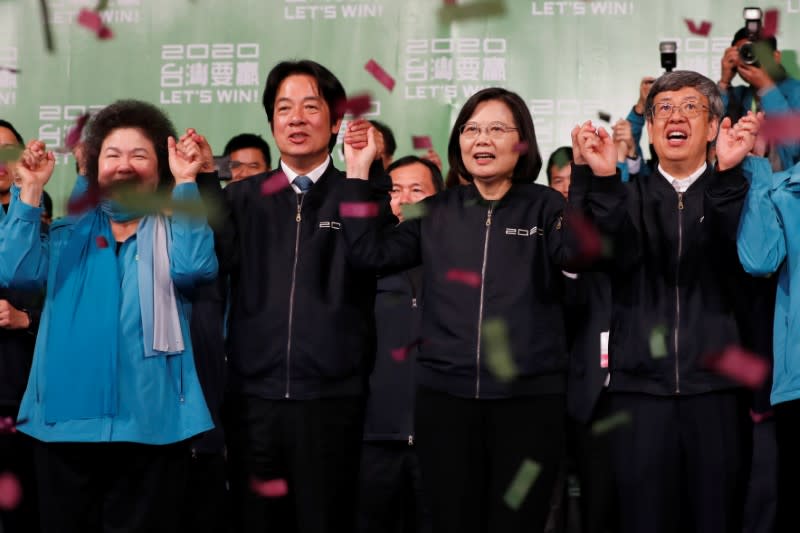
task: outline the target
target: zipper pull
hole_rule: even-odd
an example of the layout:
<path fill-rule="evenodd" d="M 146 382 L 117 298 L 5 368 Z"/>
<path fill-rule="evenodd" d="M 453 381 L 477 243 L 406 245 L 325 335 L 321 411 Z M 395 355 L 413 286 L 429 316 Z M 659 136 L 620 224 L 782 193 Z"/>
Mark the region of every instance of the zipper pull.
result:
<path fill-rule="evenodd" d="M 678 192 L 678 208 L 679 210 L 683 210 L 684 208 L 683 198 L 683 194 L 682 192 Z"/>
<path fill-rule="evenodd" d="M 487 214 L 487 217 L 485 225 L 488 227 L 491 225 L 492 210 L 493 208 L 494 207 L 490 208 Z"/>
<path fill-rule="evenodd" d="M 413 435 L 409 435 L 408 438 L 408 444 L 409 446 L 413 446 L 414 444 L 414 439 Z"/>
<path fill-rule="evenodd" d="M 297 223 L 301 222 L 301 203 L 298 201 L 297 207 L 296 220 Z"/>
<path fill-rule="evenodd" d="M 417 302 L 417 298 L 415 297 L 413 297 L 412 300 L 412 308 L 417 308 L 418 306 Z"/>

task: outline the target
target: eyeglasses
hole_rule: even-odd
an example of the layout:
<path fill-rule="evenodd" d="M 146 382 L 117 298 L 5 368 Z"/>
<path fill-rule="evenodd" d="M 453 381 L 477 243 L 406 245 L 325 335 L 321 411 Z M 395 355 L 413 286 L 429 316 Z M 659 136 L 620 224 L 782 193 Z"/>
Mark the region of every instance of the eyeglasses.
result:
<path fill-rule="evenodd" d="M 655 104 L 651 107 L 651 112 L 654 117 L 660 119 L 667 119 L 671 117 L 674 110 L 679 108 L 681 115 L 687 118 L 694 118 L 700 115 L 703 110 L 709 110 L 707 106 L 698 103 L 694 101 L 686 101 L 679 104 L 673 104 L 669 102 L 662 102 Z"/>
<path fill-rule="evenodd" d="M 517 131 L 517 128 L 510 127 L 501 122 L 491 122 L 484 128 L 483 128 L 474 122 L 469 122 L 459 126 L 459 131 L 462 136 L 467 139 L 472 139 L 477 138 L 484 129 L 490 138 L 495 139 L 502 138 L 507 133 L 511 131 Z"/>

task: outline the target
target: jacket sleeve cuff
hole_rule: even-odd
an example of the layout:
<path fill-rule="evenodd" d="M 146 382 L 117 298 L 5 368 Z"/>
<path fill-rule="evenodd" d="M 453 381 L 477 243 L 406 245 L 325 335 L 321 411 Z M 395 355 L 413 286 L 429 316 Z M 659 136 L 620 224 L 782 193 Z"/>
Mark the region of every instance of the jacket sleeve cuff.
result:
<path fill-rule="evenodd" d="M 365 201 L 371 199 L 372 186 L 368 180 L 357 179 L 353 178 L 347 178 L 341 186 L 342 194 L 342 198 L 346 201 Z"/>
<path fill-rule="evenodd" d="M 41 220 L 41 214 L 43 210 L 41 207 L 34 207 L 22 201 L 19 201 L 14 204 L 13 216 L 22 220 L 29 222 L 36 222 Z"/>
<path fill-rule="evenodd" d="M 172 198 L 176 200 L 194 200 L 200 198 L 198 184 L 191 182 L 186 183 L 182 183 L 175 186 L 172 193 Z"/>

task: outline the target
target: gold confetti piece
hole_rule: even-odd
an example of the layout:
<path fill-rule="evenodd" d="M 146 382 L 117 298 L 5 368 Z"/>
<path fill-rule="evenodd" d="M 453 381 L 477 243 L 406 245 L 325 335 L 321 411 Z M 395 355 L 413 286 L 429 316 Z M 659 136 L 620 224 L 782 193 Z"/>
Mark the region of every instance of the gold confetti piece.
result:
<path fill-rule="evenodd" d="M 514 478 L 506 491 L 504 495 L 504 501 L 511 509 L 516 510 L 520 507 L 541 471 L 541 466 L 537 463 L 527 458 L 522 463 Z"/>

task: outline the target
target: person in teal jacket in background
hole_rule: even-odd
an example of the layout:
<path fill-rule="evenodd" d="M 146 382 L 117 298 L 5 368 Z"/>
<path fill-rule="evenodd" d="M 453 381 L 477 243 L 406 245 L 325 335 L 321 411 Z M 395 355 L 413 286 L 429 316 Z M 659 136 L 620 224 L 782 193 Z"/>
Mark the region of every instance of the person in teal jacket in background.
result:
<path fill-rule="evenodd" d="M 775 417 L 778 453 L 777 531 L 797 531 L 795 503 L 800 495 L 797 479 L 800 474 L 800 457 L 797 452 L 800 447 L 800 322 L 800 233 L 797 229 L 800 222 L 800 163 L 786 171 L 772 173 L 770 162 L 764 158 L 749 157 L 750 168 L 745 167 L 745 175 L 751 177 L 751 184 L 742 213 L 737 244 L 739 258 L 746 271 L 756 276 L 768 276 L 776 272 L 779 276 L 774 319 L 774 366 L 771 399 Z"/>
<path fill-rule="evenodd" d="M 171 217 L 134 210 L 121 201 L 117 186 L 124 185 L 145 196 L 171 186 L 175 203 L 200 202 L 195 178 L 201 164 L 198 145 L 186 135 L 176 142 L 173 125 L 160 109 L 143 102 L 123 99 L 107 107 L 93 118 L 86 142 L 87 177 L 91 188 L 111 192 L 95 207 L 53 223 L 48 237 L 40 237 L 40 196 L 54 169 L 54 157 L 39 140 L 29 143 L 15 171 L 20 184 L 19 196 L 0 226 L 0 285 L 22 288 L 48 286 L 29 382 L 21 404 L 17 428 L 34 438 L 43 532 L 122 531 L 176 531 L 188 464 L 187 439 L 213 427 L 197 376 L 189 334 L 190 298 L 193 285 L 216 278 L 217 270 L 212 231 L 197 210 L 175 210 Z"/>

